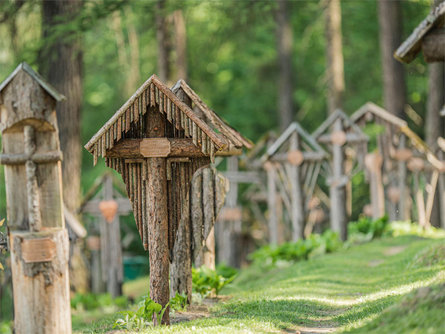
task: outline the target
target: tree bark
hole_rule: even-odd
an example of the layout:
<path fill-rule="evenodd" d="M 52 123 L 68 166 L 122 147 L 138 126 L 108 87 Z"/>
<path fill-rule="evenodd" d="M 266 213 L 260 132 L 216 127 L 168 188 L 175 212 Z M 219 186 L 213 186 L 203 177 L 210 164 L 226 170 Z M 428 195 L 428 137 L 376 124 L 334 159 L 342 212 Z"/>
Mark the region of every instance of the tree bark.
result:
<path fill-rule="evenodd" d="M 59 127 L 59 136 L 64 157 L 62 165 L 63 179 L 63 193 L 64 201 L 68 209 L 73 212 L 78 208 L 80 197 L 81 144 L 80 135 L 80 123 L 81 117 L 80 113 L 82 102 L 82 53 L 80 40 L 71 36 L 58 37 L 52 44 L 42 49 L 40 55 L 40 66 L 44 75 L 52 85 L 66 97 L 66 101 L 57 104 L 57 115 Z M 42 30 L 43 38 L 48 38 L 53 35 L 61 16 L 69 20 L 75 17 L 81 10 L 82 2 L 75 0 L 68 0 L 64 1 L 42 1 Z"/>
<path fill-rule="evenodd" d="M 168 32 L 166 19 L 165 12 L 165 0 L 157 0 L 156 7 L 156 35 L 158 47 L 158 73 L 159 77 L 162 82 L 168 82 L 170 75 L 169 53 Z"/>
<path fill-rule="evenodd" d="M 325 10 L 325 33 L 327 45 L 326 44 L 327 64 L 328 99 L 328 109 L 330 114 L 334 112 L 337 109 L 342 109 L 343 105 L 343 96 L 345 88 L 344 75 L 344 64 L 342 48 L 341 14 L 340 0 L 327 0 L 327 6 Z"/>
<path fill-rule="evenodd" d="M 182 10 L 176 10 L 173 14 L 175 34 L 176 63 L 177 69 L 177 79 L 182 79 L 186 81 L 188 80 L 187 72 L 188 72 L 187 60 L 187 56 L 186 51 L 187 51 L 187 47 L 186 26 Z"/>
<path fill-rule="evenodd" d="M 402 42 L 402 23 L 401 2 L 389 0 L 378 0 L 378 10 L 380 37 L 381 56 L 384 88 L 383 94 L 384 106 L 388 111 L 397 116 L 403 118 L 405 103 L 406 105 L 406 90 L 404 70 L 403 65 L 392 56 L 394 52 Z"/>
<path fill-rule="evenodd" d="M 150 298 L 164 307 L 169 302 L 169 257 L 168 234 L 168 217 L 167 194 L 166 158 L 147 158 L 148 174 L 146 193 L 149 221 L 151 225 L 149 227 L 149 251 L 150 273 Z M 147 136 L 152 138 L 165 136 L 165 117 L 152 107 L 147 113 Z M 169 324 L 169 311 L 167 307 L 162 320 L 162 324 Z M 153 321 L 157 324 L 155 315 Z"/>
<path fill-rule="evenodd" d="M 279 123 L 281 131 L 283 131 L 289 126 L 293 119 L 293 101 L 292 94 L 293 90 L 292 77 L 292 43 L 293 37 L 290 19 L 289 16 L 289 2 L 285 0 L 277 0 L 278 8 L 276 15 L 277 32 L 277 48 L 279 68 L 279 82 L 278 101 Z"/>
<path fill-rule="evenodd" d="M 51 43 L 45 43 L 45 47 L 40 50 L 39 58 L 40 68 L 42 73 L 54 87 L 66 97 L 65 101 L 58 103 L 56 110 L 58 119 L 60 143 L 64 158 L 62 163 L 63 197 L 66 207 L 72 212 L 76 212 L 80 202 L 81 143 L 80 132 L 82 97 L 82 64 L 83 60 L 80 39 L 67 34 L 58 37 Z M 62 17 L 64 22 L 70 21 L 79 14 L 83 2 L 76 0 L 68 0 L 66 1 L 42 1 L 42 34 L 44 39 L 51 40 Z M 81 257 L 70 261 L 72 287 L 77 291 L 84 292 L 88 290 L 88 275 L 85 263 Z M 77 258 L 82 253 L 78 250 L 72 250 Z M 75 243 L 72 247 L 79 247 Z"/>
<path fill-rule="evenodd" d="M 435 151 L 437 148 L 437 138 L 444 135 L 443 121 L 440 116 L 440 111 L 445 103 L 444 91 L 445 87 L 445 81 L 444 62 L 436 62 L 428 65 L 429 69 L 429 87 L 426 119 L 425 126 L 426 141 L 429 147 Z M 440 227 L 440 196 L 436 193 L 431 219 L 431 224 L 436 227 Z"/>

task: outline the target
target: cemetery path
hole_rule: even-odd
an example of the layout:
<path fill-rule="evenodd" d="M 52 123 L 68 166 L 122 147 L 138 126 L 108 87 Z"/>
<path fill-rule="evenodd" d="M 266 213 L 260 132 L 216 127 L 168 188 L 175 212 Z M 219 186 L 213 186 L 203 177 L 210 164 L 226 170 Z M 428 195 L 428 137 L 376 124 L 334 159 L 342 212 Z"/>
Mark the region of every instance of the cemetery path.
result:
<path fill-rule="evenodd" d="M 336 252 L 293 264 L 280 264 L 276 266 L 251 266 L 242 270 L 236 280 L 223 290 L 221 300 L 215 305 L 205 305 L 209 311 L 193 306 L 186 314 L 177 313 L 178 321 L 169 327 L 146 329 L 144 333 L 291 333 L 298 334 L 347 333 L 444 333 L 445 321 L 443 314 L 443 306 L 445 302 L 445 285 L 440 289 L 441 284 L 445 284 L 445 247 L 444 239 L 431 239 L 412 236 L 404 236 L 395 238 L 384 238 L 360 245 L 356 245 Z M 415 332 L 413 328 L 421 328 Z"/>

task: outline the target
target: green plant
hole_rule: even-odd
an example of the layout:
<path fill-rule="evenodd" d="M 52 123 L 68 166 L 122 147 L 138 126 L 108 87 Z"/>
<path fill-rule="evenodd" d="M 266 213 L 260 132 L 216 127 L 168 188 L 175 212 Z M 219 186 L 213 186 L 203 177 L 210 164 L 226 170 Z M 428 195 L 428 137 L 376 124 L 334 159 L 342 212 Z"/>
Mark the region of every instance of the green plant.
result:
<path fill-rule="evenodd" d="M 278 246 L 273 246 L 267 245 L 262 247 L 250 255 L 250 259 L 252 259 L 255 264 L 263 266 L 266 265 L 274 265 L 279 261 L 296 262 L 305 260 L 316 255 L 333 252 L 342 246 L 342 243 L 339 238 L 337 233 L 327 229 L 323 234 L 312 234 L 307 239 L 294 242 L 290 242 L 284 243 Z"/>
<path fill-rule="evenodd" d="M 358 235 L 360 234 L 367 237 L 363 238 L 367 241 L 380 237 L 384 234 L 388 227 L 388 218 L 385 214 L 383 217 L 373 220 L 371 218 L 363 216 L 357 221 L 348 223 L 348 232 L 350 236 Z M 357 239 L 363 239 L 359 235 Z"/>
<path fill-rule="evenodd" d="M 192 272 L 193 289 L 197 292 L 202 296 L 206 296 L 212 292 L 218 295 L 221 289 L 226 285 L 233 281 L 236 276 L 233 276 L 229 278 L 226 278 L 218 274 L 216 270 L 213 270 L 205 266 L 196 269 L 193 267 Z"/>
<path fill-rule="evenodd" d="M 173 311 L 185 311 L 187 307 L 187 295 L 184 293 L 178 294 L 180 293 L 176 292 L 175 297 L 171 298 L 170 301 L 170 306 Z"/>
<path fill-rule="evenodd" d="M 103 308 L 115 305 L 118 308 L 125 308 L 128 304 L 128 298 L 125 296 L 121 296 L 113 299 L 110 294 L 98 294 L 88 293 L 84 294 L 76 293 L 72 299 L 71 297 L 71 307 L 74 309 L 78 309 L 91 310 L 99 308 Z"/>
<path fill-rule="evenodd" d="M 217 273 L 225 278 L 229 279 L 238 274 L 238 270 L 237 269 L 227 265 L 225 263 L 221 263 L 216 266 L 216 271 Z"/>
<path fill-rule="evenodd" d="M 120 318 L 115 321 L 113 328 L 130 330 L 139 329 L 137 330 L 143 329 L 147 327 L 152 326 L 152 322 L 153 316 L 156 316 L 157 322 L 160 325 L 165 312 L 167 309 L 170 303 L 167 303 L 163 308 L 161 304 L 157 303 L 147 296 L 139 303 L 138 308 L 136 312 L 130 311 L 125 311 L 120 313 L 125 316 L 124 318 Z"/>

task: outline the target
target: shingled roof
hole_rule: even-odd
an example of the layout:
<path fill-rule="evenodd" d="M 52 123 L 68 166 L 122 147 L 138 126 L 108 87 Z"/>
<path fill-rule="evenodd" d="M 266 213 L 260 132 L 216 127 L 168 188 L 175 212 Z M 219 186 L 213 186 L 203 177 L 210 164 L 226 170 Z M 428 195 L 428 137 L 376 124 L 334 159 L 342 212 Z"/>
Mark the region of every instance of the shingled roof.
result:
<path fill-rule="evenodd" d="M 404 134 L 408 139 L 411 143 L 414 148 L 424 155 L 434 168 L 438 169 L 442 169 L 442 163 L 438 159 L 431 151 L 427 144 L 415 133 L 409 128 L 408 123 L 404 120 L 392 114 L 386 110 L 371 102 L 367 102 L 367 103 L 358 109 L 350 118 L 353 123 L 357 124 L 365 117 L 370 113 L 376 117 L 388 123 L 396 128 L 399 132 Z"/>
<path fill-rule="evenodd" d="M 21 70 L 25 71 L 29 75 L 38 82 L 39 85 L 51 96 L 57 101 L 65 100 L 65 97 L 61 94 L 51 85 L 44 80 L 41 75 L 34 71 L 26 62 L 21 62 L 17 67 L 0 85 L 0 93 L 4 89 Z"/>
<path fill-rule="evenodd" d="M 433 29 L 443 27 L 445 23 L 445 1 L 444 1 L 431 10 L 429 14 L 414 30 L 411 34 L 399 47 L 396 51 L 394 55 L 395 58 L 403 62 L 409 63 L 415 58 L 420 51 L 423 38 Z"/>
<path fill-rule="evenodd" d="M 198 108 L 202 111 L 203 115 L 196 112 L 177 97 L 156 75 L 152 75 L 135 93 L 91 139 L 84 147 L 93 154 L 95 163 L 99 156 L 105 157 L 106 150 L 111 149 L 131 128 L 132 124 L 136 123 L 147 111 L 146 105 L 157 106 L 158 111 L 166 115 L 167 120 L 177 128 L 183 130 L 186 137 L 193 139 L 193 143 L 200 148 L 203 153 L 213 158 L 216 153 L 227 151 L 233 148 L 251 147 L 250 142 L 245 139 L 237 132 L 220 119 L 212 110 L 206 106 L 195 92 L 181 79 L 176 86 L 176 89 L 182 88 Z"/>

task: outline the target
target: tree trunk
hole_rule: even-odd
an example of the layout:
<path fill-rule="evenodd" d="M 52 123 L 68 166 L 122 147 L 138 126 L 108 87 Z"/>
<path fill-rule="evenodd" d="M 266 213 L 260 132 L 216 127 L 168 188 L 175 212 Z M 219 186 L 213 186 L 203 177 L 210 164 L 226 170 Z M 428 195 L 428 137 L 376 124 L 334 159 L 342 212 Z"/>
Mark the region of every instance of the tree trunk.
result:
<path fill-rule="evenodd" d="M 379 0 L 378 3 L 379 28 L 380 32 L 380 43 L 383 79 L 384 89 L 383 94 L 384 106 L 390 112 L 395 115 L 403 118 L 405 103 L 406 105 L 406 91 L 404 71 L 403 65 L 392 56 L 394 52 L 402 42 L 402 24 L 401 1 Z"/>
<path fill-rule="evenodd" d="M 281 131 L 283 131 L 289 126 L 293 119 L 293 103 L 292 94 L 293 90 L 292 79 L 292 40 L 293 40 L 291 24 L 289 16 L 289 2 L 285 0 L 277 0 L 278 4 L 278 9 L 276 14 L 277 34 L 277 48 L 279 67 L 279 82 L 278 101 L 279 123 Z"/>
<path fill-rule="evenodd" d="M 80 192 L 81 151 L 80 128 L 80 113 L 82 102 L 82 55 L 80 39 L 58 37 L 51 45 L 46 44 L 45 48 L 41 50 L 40 67 L 43 71 L 43 75 L 48 78 L 49 82 L 66 97 L 66 101 L 57 104 L 57 115 L 59 127 L 59 136 L 64 157 L 62 165 L 64 202 L 71 212 L 75 212 L 79 206 Z M 53 35 L 55 29 L 58 25 L 57 20 L 62 16 L 68 17 L 68 20 L 76 16 L 81 9 L 82 2 L 75 0 L 68 0 L 64 1 L 42 1 L 42 28 L 43 38 L 48 38 Z"/>
<path fill-rule="evenodd" d="M 66 100 L 58 103 L 56 110 L 58 119 L 60 143 L 63 154 L 62 170 L 63 188 L 63 197 L 66 207 L 72 212 L 76 212 L 80 203 L 81 142 L 80 131 L 82 96 L 82 53 L 80 39 L 67 34 L 57 38 L 51 43 L 45 43 L 45 47 L 40 50 L 39 59 L 41 72 L 55 88 L 65 96 Z M 51 41 L 61 16 L 65 22 L 72 20 L 81 10 L 82 2 L 75 0 L 65 1 L 42 1 L 42 32 L 43 38 Z M 81 251 L 75 248 L 81 246 L 74 244 L 73 253 L 75 257 L 70 259 L 70 273 L 73 290 L 84 292 L 88 290 L 88 275 L 85 262 L 81 255 Z"/>
<path fill-rule="evenodd" d="M 445 81 L 444 62 L 436 62 L 428 65 L 429 69 L 429 88 L 426 119 L 425 126 L 426 141 L 428 145 L 433 151 L 437 151 L 437 138 L 444 135 L 443 121 L 439 113 L 445 103 L 444 91 L 445 87 Z M 440 227 L 440 185 L 437 190 L 431 215 L 431 224 L 436 227 Z"/>
<path fill-rule="evenodd" d="M 342 109 L 343 105 L 343 96 L 345 88 L 344 75 L 344 63 L 342 49 L 341 13 L 340 0 L 327 0 L 327 6 L 325 10 L 325 33 L 327 45 L 327 71 L 328 93 L 328 107 L 329 113 L 333 113 L 337 109 Z"/>
<path fill-rule="evenodd" d="M 158 47 L 158 73 L 159 77 L 162 82 L 168 82 L 170 74 L 169 57 L 169 53 L 168 32 L 165 11 L 165 0 L 157 0 L 156 7 L 156 35 Z"/>
<path fill-rule="evenodd" d="M 182 79 L 186 81 L 188 80 L 187 71 L 187 56 L 186 52 L 187 48 L 186 26 L 182 10 L 176 10 L 173 14 L 175 34 L 176 63 L 177 69 L 177 79 Z"/>

